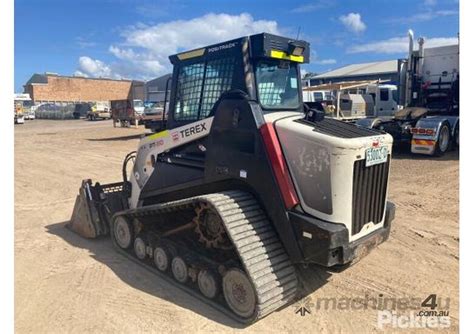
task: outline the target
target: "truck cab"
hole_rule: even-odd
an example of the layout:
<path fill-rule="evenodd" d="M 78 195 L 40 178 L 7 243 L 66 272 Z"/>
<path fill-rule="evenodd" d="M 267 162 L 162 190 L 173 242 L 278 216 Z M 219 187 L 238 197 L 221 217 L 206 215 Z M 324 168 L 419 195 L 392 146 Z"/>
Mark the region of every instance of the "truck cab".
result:
<path fill-rule="evenodd" d="M 375 84 L 367 86 L 367 94 L 370 94 L 372 96 L 374 103 L 374 116 L 393 116 L 398 109 L 398 90 L 396 85 L 384 84 L 381 85 Z"/>

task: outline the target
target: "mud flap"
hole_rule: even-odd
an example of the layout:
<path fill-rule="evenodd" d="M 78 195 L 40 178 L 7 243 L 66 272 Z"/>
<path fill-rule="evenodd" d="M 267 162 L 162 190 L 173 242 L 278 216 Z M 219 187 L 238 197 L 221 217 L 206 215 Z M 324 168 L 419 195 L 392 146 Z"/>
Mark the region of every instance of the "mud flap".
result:
<path fill-rule="evenodd" d="M 114 213 L 110 211 L 109 207 L 121 209 L 122 205 L 108 205 L 108 194 L 104 191 L 104 187 L 99 184 L 93 185 L 91 179 L 87 179 L 82 181 L 78 196 L 76 198 L 75 204 L 71 219 L 66 225 L 69 229 L 86 238 L 96 238 L 102 235 L 109 235 L 109 216 Z M 109 185 L 119 189 L 121 193 L 121 183 Z"/>

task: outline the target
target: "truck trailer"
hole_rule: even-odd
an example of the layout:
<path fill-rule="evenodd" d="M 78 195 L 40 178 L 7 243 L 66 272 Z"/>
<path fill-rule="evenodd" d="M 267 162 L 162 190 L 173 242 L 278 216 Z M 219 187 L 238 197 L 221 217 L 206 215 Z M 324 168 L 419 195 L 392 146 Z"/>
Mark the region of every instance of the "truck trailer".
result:
<path fill-rule="evenodd" d="M 143 122 L 144 110 L 144 104 L 142 100 L 136 99 L 127 99 L 125 100 L 115 100 L 111 101 L 111 115 L 113 122 L 113 126 L 116 127 L 118 123 L 122 127 L 128 127 L 132 125 L 136 127 Z"/>

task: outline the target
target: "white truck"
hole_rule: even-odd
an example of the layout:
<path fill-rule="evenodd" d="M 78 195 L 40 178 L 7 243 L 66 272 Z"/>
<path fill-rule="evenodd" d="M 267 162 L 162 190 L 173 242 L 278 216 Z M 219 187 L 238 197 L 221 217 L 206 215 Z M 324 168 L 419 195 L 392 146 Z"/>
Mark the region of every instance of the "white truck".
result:
<path fill-rule="evenodd" d="M 414 50 L 413 42 L 414 38 L 412 30 L 408 32 L 410 42 L 408 59 L 404 62 L 400 74 L 401 81 L 402 104 L 406 107 L 395 113 L 394 117 L 388 120 L 377 117 L 358 120 L 357 124 L 361 126 L 383 130 L 391 134 L 395 143 L 409 145 L 412 153 L 441 156 L 451 148 L 459 146 L 459 44 L 428 48 L 424 48 L 425 38 L 418 38 L 418 50 Z"/>
<path fill-rule="evenodd" d="M 26 117 L 24 116 L 28 115 L 28 119 L 31 112 L 31 108 L 33 104 L 29 94 L 14 94 L 14 123 L 17 124 L 24 124 L 25 119 Z"/>
<path fill-rule="evenodd" d="M 303 92 L 303 101 L 309 105 L 318 102 L 322 104 L 329 116 L 348 121 L 352 121 L 363 118 L 370 117 L 392 117 L 399 110 L 398 101 L 398 91 L 396 85 L 386 84 L 381 84 L 375 81 L 365 81 L 361 82 L 343 82 L 332 84 L 324 84 L 317 86 L 304 87 Z"/>
<path fill-rule="evenodd" d="M 110 101 L 98 101 L 91 103 L 91 107 L 86 116 L 89 120 L 94 121 L 100 119 L 104 120 L 107 119 L 111 119 L 111 114 Z"/>
<path fill-rule="evenodd" d="M 388 116 L 393 116 L 397 112 L 399 108 L 398 101 L 398 90 L 396 85 L 388 84 L 369 84 L 366 89 L 366 93 L 372 96 L 374 103 L 374 116 L 379 116 L 383 117 Z"/>

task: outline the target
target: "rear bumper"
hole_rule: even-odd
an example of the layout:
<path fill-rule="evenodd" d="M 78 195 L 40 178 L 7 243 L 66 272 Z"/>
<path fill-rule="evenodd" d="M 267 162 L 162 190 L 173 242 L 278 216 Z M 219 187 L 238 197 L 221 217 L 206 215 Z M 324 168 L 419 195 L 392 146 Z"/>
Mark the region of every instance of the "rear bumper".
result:
<path fill-rule="evenodd" d="M 395 206 L 392 202 L 387 202 L 384 226 L 375 231 L 355 241 L 349 243 L 349 230 L 342 224 L 328 223 L 300 213 L 293 212 L 289 212 L 290 223 L 295 227 L 295 231 L 303 254 L 303 263 L 315 263 L 329 267 L 337 265 L 343 265 L 352 261 L 356 261 L 369 253 L 374 248 L 388 238 L 390 231 L 391 223 L 395 216 Z"/>
<path fill-rule="evenodd" d="M 422 137 L 421 139 L 417 137 L 413 137 L 411 141 L 411 152 L 413 153 L 429 155 L 434 155 L 435 151 L 436 143 L 436 138 L 430 138 L 432 137 L 426 138 L 428 139 Z"/>

